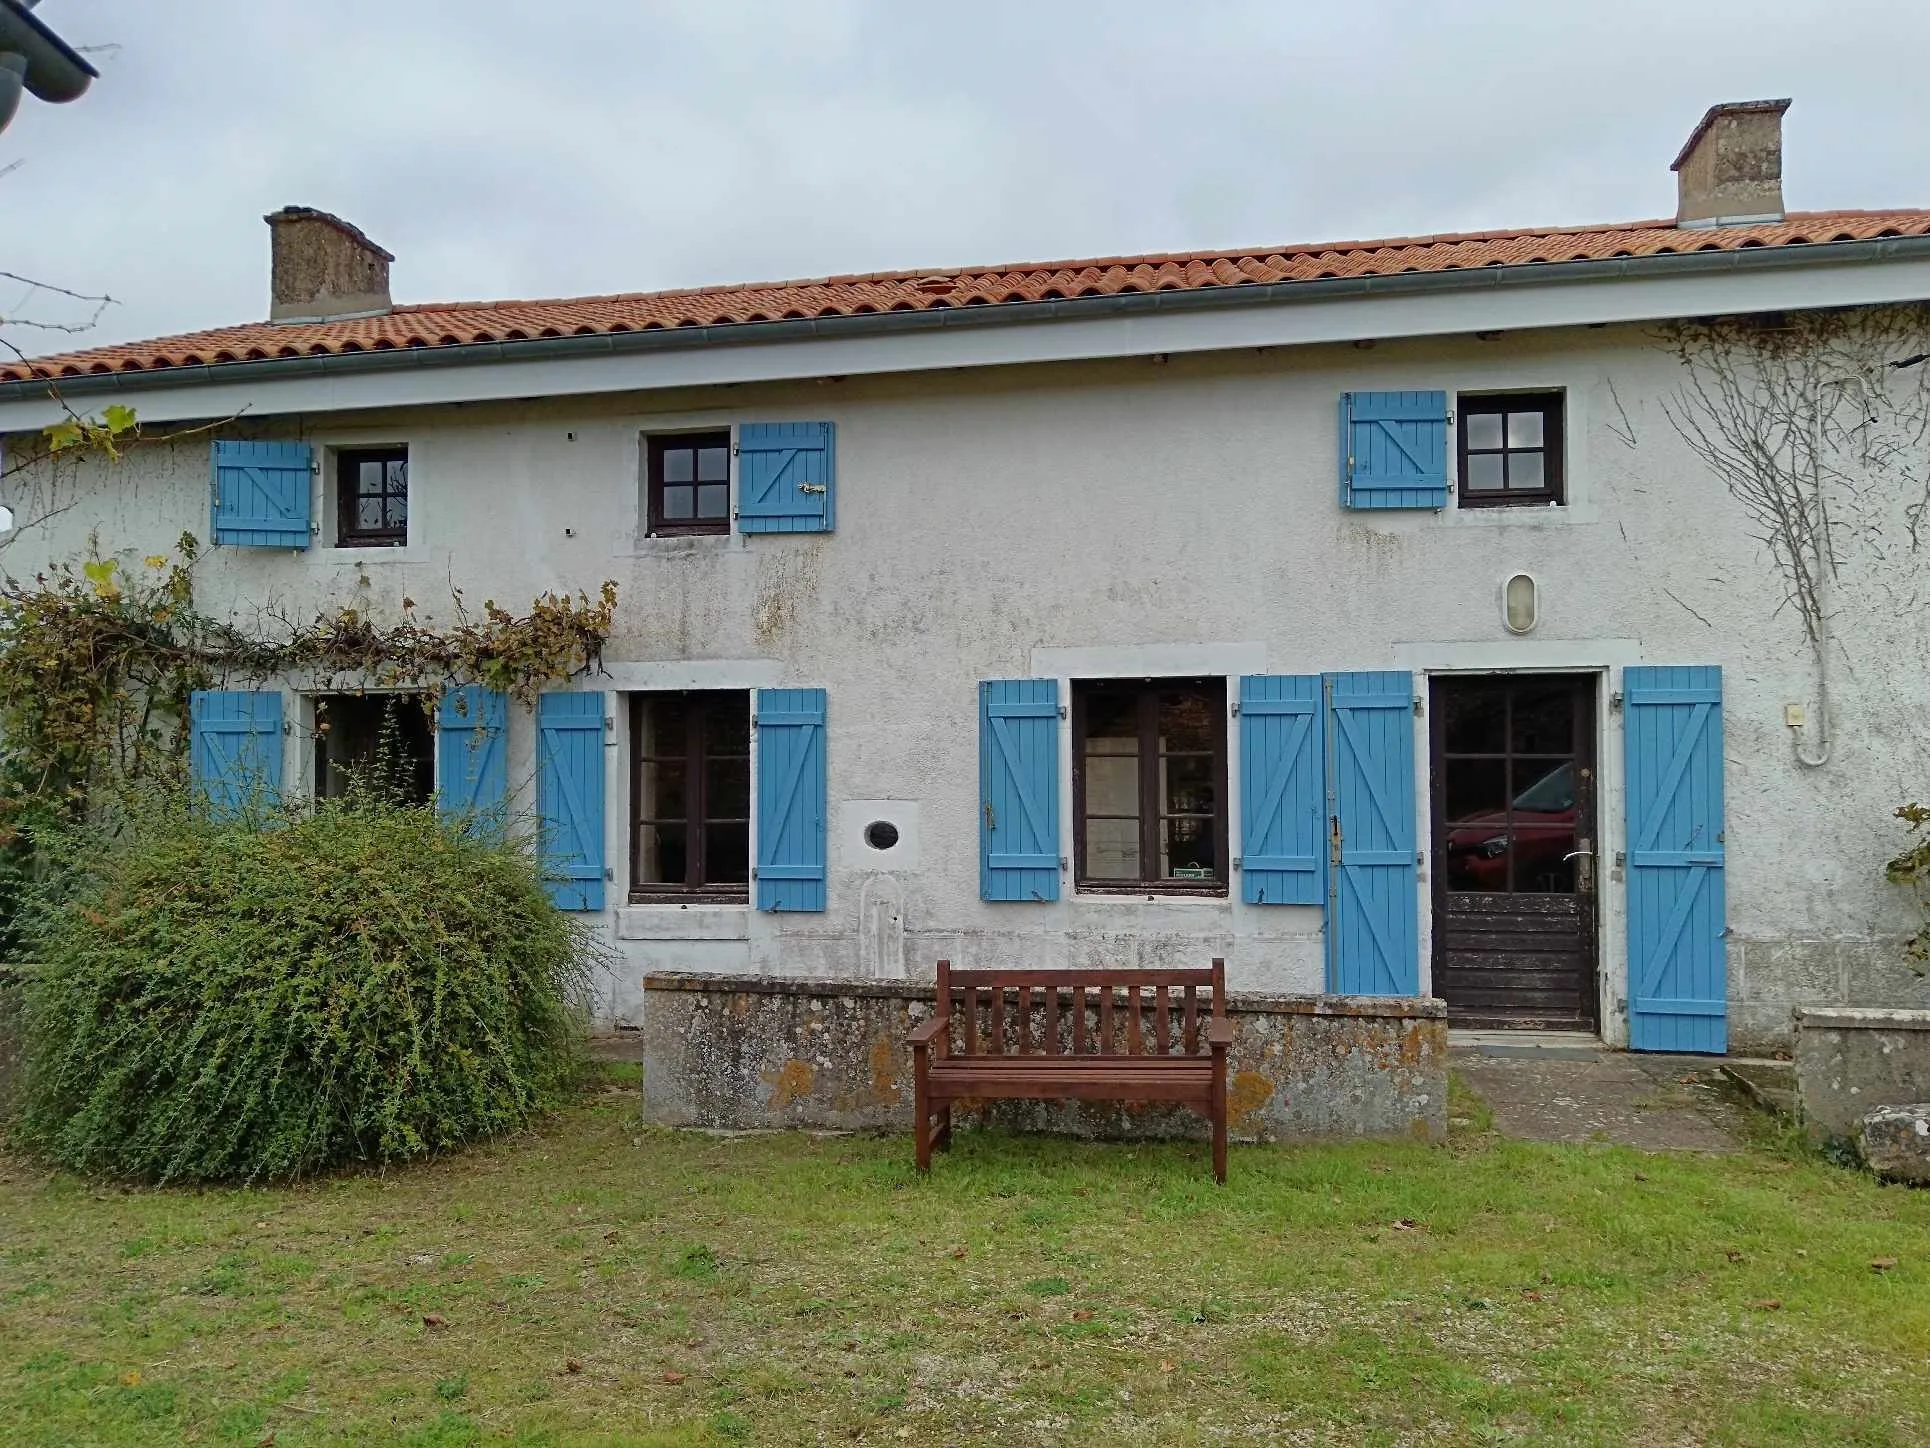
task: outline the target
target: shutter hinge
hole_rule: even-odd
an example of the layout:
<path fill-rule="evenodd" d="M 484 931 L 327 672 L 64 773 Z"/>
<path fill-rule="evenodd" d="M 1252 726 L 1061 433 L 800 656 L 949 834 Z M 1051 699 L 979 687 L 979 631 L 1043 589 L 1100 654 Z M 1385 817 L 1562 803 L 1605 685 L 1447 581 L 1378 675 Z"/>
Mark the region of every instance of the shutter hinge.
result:
<path fill-rule="evenodd" d="M 1417 695 L 1413 700 L 1413 714 L 1417 717 L 1423 717 L 1425 712 L 1423 697 Z"/>
<path fill-rule="evenodd" d="M 1058 707 L 1058 717 L 1065 720 L 1068 716 L 1067 706 L 1061 703 Z"/>
<path fill-rule="evenodd" d="M 1614 863 L 1617 868 L 1625 867 L 1626 861 L 1626 852 L 1617 850 L 1614 855 Z"/>
<path fill-rule="evenodd" d="M 1624 702 L 1623 692 L 1617 691 L 1611 694 L 1610 703 L 1610 713 L 1619 714 L 1623 712 Z"/>
<path fill-rule="evenodd" d="M 603 728 L 606 733 L 614 731 L 616 722 L 614 716 L 605 716 L 603 720 Z"/>
<path fill-rule="evenodd" d="M 1059 857 L 1059 867 L 1062 872 L 1066 871 L 1069 867 L 1069 862 L 1067 857 L 1063 855 Z"/>
<path fill-rule="evenodd" d="M 1231 716 L 1238 717 L 1240 713 L 1240 705 L 1236 702 L 1231 705 Z"/>
<path fill-rule="evenodd" d="M 603 880 L 613 882 L 614 878 L 613 867 L 605 867 L 603 873 Z"/>
<path fill-rule="evenodd" d="M 1236 856 L 1232 858 L 1231 865 L 1234 870 L 1238 871 L 1243 869 L 1243 857 Z"/>

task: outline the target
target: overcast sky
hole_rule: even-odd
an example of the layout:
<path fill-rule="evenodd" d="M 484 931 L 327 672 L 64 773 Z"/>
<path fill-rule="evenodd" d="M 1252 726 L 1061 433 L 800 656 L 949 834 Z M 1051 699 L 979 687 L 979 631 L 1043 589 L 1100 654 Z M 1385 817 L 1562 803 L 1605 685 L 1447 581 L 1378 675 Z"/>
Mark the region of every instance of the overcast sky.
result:
<path fill-rule="evenodd" d="M 811 275 L 1654 217 L 1673 213 L 1672 156 L 1708 103 L 1790 94 L 1784 180 L 1791 209 L 1930 205 L 1930 6 L 1919 0 L 1662 0 L 1399 3 L 1389 0 L 1193 0 L 1189 3 L 870 0 L 45 0 L 37 13 L 75 45 L 114 47 L 94 56 L 102 77 L 76 104 L 27 102 L 0 142 L 0 207 L 0 268 L 118 298 L 88 340 L 119 340 L 263 318 L 268 305 L 266 212 L 289 202 L 335 210 L 394 252 L 397 301 L 557 296 Z"/>

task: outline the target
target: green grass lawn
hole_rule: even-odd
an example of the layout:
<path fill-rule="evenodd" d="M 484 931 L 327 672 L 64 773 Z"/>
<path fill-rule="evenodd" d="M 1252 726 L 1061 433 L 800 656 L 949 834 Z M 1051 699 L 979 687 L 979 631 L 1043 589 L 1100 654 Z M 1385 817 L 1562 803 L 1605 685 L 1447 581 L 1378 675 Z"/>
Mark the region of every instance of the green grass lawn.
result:
<path fill-rule="evenodd" d="M 938 1443 L 1496 1443 L 1925 1444 L 1930 1435 L 1930 1197 L 1766 1146 L 1726 1159 L 1514 1144 L 1472 1128 L 1445 1148 L 1399 1145 L 1235 1149 L 1229 1187 L 1214 1187 L 1200 1146 L 1103 1145 L 965 1134 L 928 1181 L 914 1178 L 907 1139 L 697 1136 L 640 1128 L 631 1093 L 606 1088 L 532 1134 L 414 1170 L 338 1177 L 295 1189 L 191 1192 L 107 1188 L 0 1155 L 0 1443 L 27 1445 L 215 1443 L 521 1444 Z"/>

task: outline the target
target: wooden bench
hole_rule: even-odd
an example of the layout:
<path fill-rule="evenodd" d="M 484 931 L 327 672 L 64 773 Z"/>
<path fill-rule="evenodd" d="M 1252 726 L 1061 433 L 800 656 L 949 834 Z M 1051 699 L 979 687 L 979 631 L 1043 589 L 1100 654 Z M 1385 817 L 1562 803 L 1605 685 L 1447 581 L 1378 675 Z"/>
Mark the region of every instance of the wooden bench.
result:
<path fill-rule="evenodd" d="M 1223 960 L 1216 958 L 1206 970 L 952 970 L 947 960 L 936 964 L 936 1014 L 913 1032 L 917 1169 L 929 1172 L 932 1150 L 949 1146 L 952 1104 L 962 1099 L 1066 1099 L 1174 1102 L 1197 1109 L 1212 1125 L 1214 1175 L 1223 1184 L 1227 1170 L 1227 1056 L 1235 1031 L 1226 1013 Z M 1210 991 L 1209 1014 L 1202 1014 L 1201 991 Z"/>

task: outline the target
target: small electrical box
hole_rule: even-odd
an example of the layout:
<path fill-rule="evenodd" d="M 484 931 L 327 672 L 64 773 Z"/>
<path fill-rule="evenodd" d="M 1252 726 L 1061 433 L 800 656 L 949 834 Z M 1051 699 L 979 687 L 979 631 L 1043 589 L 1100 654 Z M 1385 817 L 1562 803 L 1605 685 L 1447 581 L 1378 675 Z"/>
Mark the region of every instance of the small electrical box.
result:
<path fill-rule="evenodd" d="M 1792 729 L 1805 727 L 1807 721 L 1805 705 L 1797 704 L 1787 704 L 1785 708 L 1785 725 Z"/>

